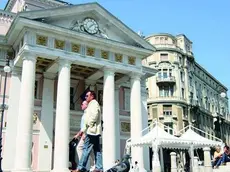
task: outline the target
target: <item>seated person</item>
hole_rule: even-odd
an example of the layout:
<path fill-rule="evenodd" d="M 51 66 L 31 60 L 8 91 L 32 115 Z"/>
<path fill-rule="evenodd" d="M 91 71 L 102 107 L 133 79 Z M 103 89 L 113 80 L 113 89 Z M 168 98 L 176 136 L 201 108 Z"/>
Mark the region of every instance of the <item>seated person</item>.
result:
<path fill-rule="evenodd" d="M 220 165 L 226 163 L 226 162 L 230 162 L 230 153 L 229 146 L 226 145 L 224 148 L 224 154 L 223 152 L 222 156 L 218 161 L 216 165 L 215 167 L 214 165 L 214 168 L 218 168 Z"/>
<path fill-rule="evenodd" d="M 222 156 L 223 152 L 221 152 L 221 148 L 220 147 L 216 147 L 215 150 L 213 159 L 212 163 L 212 167 L 214 167 Z"/>

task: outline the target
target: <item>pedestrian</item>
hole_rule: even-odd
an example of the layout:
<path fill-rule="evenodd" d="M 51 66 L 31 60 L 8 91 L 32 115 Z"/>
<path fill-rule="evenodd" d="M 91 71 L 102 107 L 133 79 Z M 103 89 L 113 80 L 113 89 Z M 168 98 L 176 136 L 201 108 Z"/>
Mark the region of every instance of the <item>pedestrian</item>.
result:
<path fill-rule="evenodd" d="M 95 158 L 95 168 L 93 172 L 101 172 L 103 171 L 102 160 L 102 155 L 100 145 L 100 139 L 102 130 L 101 127 L 101 111 L 99 103 L 96 100 L 96 95 L 94 91 L 88 91 L 85 98 L 89 106 L 85 109 L 84 124 L 82 131 L 80 131 L 79 135 L 81 135 L 84 140 L 84 142 L 83 153 L 78 165 L 77 172 L 83 172 L 87 171 L 86 166 L 91 150 L 93 149 Z"/>
<path fill-rule="evenodd" d="M 80 127 L 81 127 L 80 131 L 73 137 L 80 140 L 79 141 L 79 142 L 77 146 L 77 151 L 79 162 L 81 158 L 83 153 L 84 141 L 84 135 L 81 136 L 81 134 L 84 128 L 85 111 L 88 105 L 87 101 L 85 100 L 84 100 L 81 105 L 81 108 L 84 112 L 82 116 L 81 121 Z M 89 170 L 90 172 L 90 168 L 94 165 L 94 155 L 92 150 L 90 154 L 90 158 L 87 162 L 86 168 L 88 172 Z"/>

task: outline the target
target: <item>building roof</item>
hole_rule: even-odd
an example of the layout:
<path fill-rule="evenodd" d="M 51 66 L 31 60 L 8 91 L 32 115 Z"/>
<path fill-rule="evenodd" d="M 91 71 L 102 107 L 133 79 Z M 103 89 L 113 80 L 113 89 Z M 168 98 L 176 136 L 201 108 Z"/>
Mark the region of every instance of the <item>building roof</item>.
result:
<path fill-rule="evenodd" d="M 219 84 L 218 88 L 220 86 L 225 90 L 224 91 L 228 91 L 228 88 L 225 86 L 213 76 L 203 67 L 195 61 L 195 66 L 199 68 L 207 75 L 217 83 Z M 224 90 L 222 90 L 220 90 L 222 91 Z"/>
<path fill-rule="evenodd" d="M 15 0 L 8 0 L 8 1 L 4 9 L 4 10 L 9 11 L 11 10 L 12 6 L 15 2 Z M 42 0 L 45 1 L 51 1 L 51 2 L 65 5 L 71 5 L 73 4 L 60 0 Z"/>

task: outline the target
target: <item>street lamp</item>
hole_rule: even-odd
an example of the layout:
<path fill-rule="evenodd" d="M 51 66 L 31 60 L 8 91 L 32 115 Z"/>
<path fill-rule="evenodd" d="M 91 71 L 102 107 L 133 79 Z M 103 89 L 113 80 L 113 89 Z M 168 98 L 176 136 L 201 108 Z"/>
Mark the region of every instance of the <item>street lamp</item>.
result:
<path fill-rule="evenodd" d="M 4 171 L 2 169 L 2 154 L 1 156 L 2 152 L 2 134 L 4 118 L 4 112 L 6 108 L 5 101 L 6 91 L 7 77 L 8 73 L 12 70 L 11 69 L 9 65 L 10 60 L 7 57 L 6 66 L 4 67 L 5 77 L 4 84 L 3 93 L 3 97 L 2 104 L 0 108 L 1 112 L 1 118 L 0 133 L 0 172 Z"/>

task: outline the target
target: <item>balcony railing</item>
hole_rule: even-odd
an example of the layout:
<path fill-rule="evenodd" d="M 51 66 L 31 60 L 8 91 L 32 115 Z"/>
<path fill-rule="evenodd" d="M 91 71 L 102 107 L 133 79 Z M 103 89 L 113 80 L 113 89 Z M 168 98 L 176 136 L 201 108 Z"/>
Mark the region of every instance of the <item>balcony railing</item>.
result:
<path fill-rule="evenodd" d="M 157 77 L 156 83 L 157 81 L 158 85 L 160 83 L 175 83 L 176 81 L 174 76 L 169 76 L 171 77 L 165 77 L 167 78 L 161 77 Z"/>
<path fill-rule="evenodd" d="M 148 103 L 153 103 L 168 102 L 175 102 L 176 103 L 177 102 L 182 103 L 186 103 L 186 100 L 184 98 L 171 96 L 172 97 L 152 97 L 148 98 Z"/>

